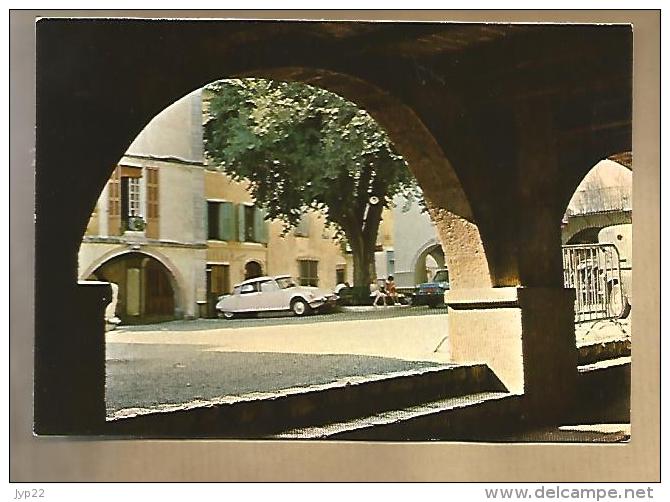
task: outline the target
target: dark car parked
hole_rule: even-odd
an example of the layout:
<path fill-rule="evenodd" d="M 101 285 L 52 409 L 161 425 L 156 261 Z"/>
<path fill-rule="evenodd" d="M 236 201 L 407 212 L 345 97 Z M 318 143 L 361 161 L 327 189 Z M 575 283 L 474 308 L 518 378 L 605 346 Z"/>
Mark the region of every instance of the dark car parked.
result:
<path fill-rule="evenodd" d="M 438 269 L 431 282 L 428 282 L 417 285 L 415 288 L 413 300 L 413 305 L 427 305 L 432 308 L 444 305 L 444 295 L 445 291 L 449 290 L 449 274 L 447 269 Z"/>

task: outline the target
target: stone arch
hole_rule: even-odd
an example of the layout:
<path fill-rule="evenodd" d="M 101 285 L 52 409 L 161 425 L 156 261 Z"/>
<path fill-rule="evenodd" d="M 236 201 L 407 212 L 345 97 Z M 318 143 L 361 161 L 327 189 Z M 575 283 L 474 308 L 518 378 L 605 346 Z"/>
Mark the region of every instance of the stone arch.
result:
<path fill-rule="evenodd" d="M 566 210 L 579 186 L 584 180 L 596 167 L 601 161 L 610 161 L 617 164 L 621 167 L 622 172 L 627 171 L 632 174 L 633 169 L 632 164 L 632 155 L 630 152 L 630 145 L 621 143 L 610 148 L 591 149 L 572 170 L 567 172 L 560 187 L 557 187 L 559 200 L 557 207 Z"/>
<path fill-rule="evenodd" d="M 573 187 L 568 200 L 563 207 L 565 213 L 563 218 L 564 226 L 562 230 L 562 244 L 566 243 L 578 233 L 591 228 L 602 228 L 607 226 L 632 222 L 632 161 L 625 165 L 615 160 L 626 153 L 610 155 L 597 160 L 578 181 Z"/>
<path fill-rule="evenodd" d="M 414 276 L 415 284 L 421 283 L 431 279 L 430 277 L 426 278 L 425 277 L 426 260 L 428 256 L 433 255 L 435 251 L 439 249 L 438 255 L 434 257 L 438 267 L 444 267 L 445 265 L 446 257 L 442 248 L 441 244 L 437 238 L 433 238 L 422 244 L 415 254 L 412 260 L 412 269 L 414 272 Z"/>
<path fill-rule="evenodd" d="M 135 254 L 144 255 L 157 261 L 167 270 L 171 286 L 174 293 L 175 314 L 179 315 L 187 310 L 184 304 L 185 298 L 184 290 L 185 284 L 183 277 L 179 270 L 167 256 L 155 250 L 143 249 L 136 250 L 125 247 L 120 247 L 107 252 L 90 263 L 80 274 L 80 278 L 83 280 L 90 276 L 101 267 L 112 260 L 131 254 Z"/>
<path fill-rule="evenodd" d="M 245 280 L 254 278 L 259 277 L 264 275 L 264 264 L 260 260 L 256 259 L 250 259 L 245 261 L 243 268 L 243 276 Z"/>
<path fill-rule="evenodd" d="M 631 211 L 599 214 L 581 217 L 569 218 L 568 223 L 562 228 L 562 244 L 571 244 L 571 240 L 584 232 L 592 231 L 596 236 L 595 242 L 597 242 L 597 233 L 603 228 L 615 225 L 628 224 L 632 224 L 632 218 Z"/>
<path fill-rule="evenodd" d="M 260 68 L 237 72 L 230 75 L 220 75 L 216 78 L 204 77 L 199 80 L 197 86 L 183 89 L 166 106 L 209 83 L 226 78 L 263 78 L 286 81 L 296 81 L 322 88 L 340 95 L 366 110 L 389 135 L 399 153 L 407 160 L 409 167 L 421 187 L 429 209 L 429 214 L 438 231 L 452 275 L 452 288 L 492 287 L 493 281 L 482 238 L 467 196 L 455 170 L 435 138 L 413 109 L 376 85 L 351 75 L 314 67 L 290 67 Z M 146 126 L 153 116 L 145 121 Z"/>
<path fill-rule="evenodd" d="M 379 32 L 365 33 L 366 23 L 189 22 L 129 20 L 120 28 L 114 20 L 77 20 L 67 27 L 64 20 L 43 19 L 36 25 L 38 61 L 37 96 L 37 208 L 36 355 L 62 361 L 62 367 L 36 366 L 35 431 L 89 430 L 104 413 L 104 366 L 104 344 L 90 335 L 100 328 L 95 318 L 105 288 L 76 287 L 76 252 L 97 197 L 117 161 L 148 120 L 180 96 L 218 78 L 239 75 L 264 76 L 263 71 L 249 71 L 280 65 L 299 67 L 327 66 L 341 75 L 355 75 L 378 91 L 370 94 L 339 93 L 366 108 L 390 133 L 410 163 L 433 206 L 432 212 L 459 289 L 491 284 L 490 258 L 485 256 L 480 230 L 484 231 L 490 257 L 498 247 L 503 266 L 520 254 L 524 236 L 509 238 L 506 248 L 493 238 L 497 232 L 514 236 L 516 202 L 510 201 L 509 210 L 499 218 L 500 204 L 525 170 L 514 167 L 518 146 L 510 142 L 508 162 L 491 162 L 500 154 L 495 146 L 506 146 L 506 135 L 493 145 L 485 144 L 490 135 L 480 122 L 503 124 L 497 131 L 514 130 L 505 112 L 492 116 L 480 112 L 491 106 L 487 99 L 479 106 L 473 98 L 481 89 L 483 97 L 533 108 L 542 95 L 565 109 L 563 98 L 598 82 L 597 101 L 609 89 L 610 73 L 591 76 L 588 66 L 609 67 L 626 77 L 627 36 L 581 36 L 564 48 L 574 37 L 514 36 L 486 45 L 473 38 L 470 46 L 455 42 L 464 35 L 460 29 L 409 48 L 405 42 L 420 41 L 419 35 L 433 26 L 380 24 Z M 500 314 L 509 309 L 490 308 L 473 329 L 471 311 L 464 307 L 462 329 L 449 314 L 449 337 L 455 361 L 486 361 L 510 389 L 534 391 L 550 409 L 565 401 L 569 356 L 568 337 L 551 337 L 563 324 L 538 322 L 547 304 L 564 315 L 570 307 L 561 292 L 523 289 L 513 292 L 523 297 L 523 346 L 519 321 L 508 332 L 500 329 Z M 595 131 L 611 132 L 596 122 L 576 132 L 577 140 L 569 145 L 571 161 L 594 140 Z M 565 162 L 565 174 L 538 169 L 537 177 L 547 179 L 555 207 L 553 179 L 563 176 L 558 191 L 563 190 L 582 163 Z M 458 67 L 460 83 L 456 88 L 469 100 L 463 110 L 453 110 L 445 76 Z M 531 138 L 530 152 L 519 163 L 540 165 L 534 154 L 545 150 L 542 140 L 554 145 L 556 136 L 551 129 L 545 138 Z M 535 247 L 523 255 L 531 271 L 547 252 Z M 535 67 L 550 71 L 546 76 L 572 74 L 570 79 L 537 79 Z M 513 269 L 503 281 L 496 270 L 496 285 L 518 286 Z M 474 134 L 482 145 L 481 161 L 471 162 L 478 152 L 467 139 Z M 531 191 L 527 199 L 545 202 L 544 192 Z M 553 208 L 546 222 L 560 222 L 561 213 Z M 83 327 L 71 333 L 63 330 L 75 319 Z M 464 186 L 448 164 L 445 154 L 455 163 Z M 410 106 L 383 109 L 395 99 Z M 583 46 L 591 56 L 572 60 Z M 476 125 L 458 135 L 467 120 Z M 348 76 L 346 87 L 351 91 L 355 78 Z M 377 108 L 366 103 L 366 99 L 379 99 Z M 500 188 L 499 177 L 512 180 Z M 522 356 L 528 369 L 524 383 Z M 530 282 L 529 286 L 545 286 L 544 281 Z M 613 87 L 627 91 L 630 83 Z M 140 54 L 136 49 L 140 44 L 147 48 Z"/>

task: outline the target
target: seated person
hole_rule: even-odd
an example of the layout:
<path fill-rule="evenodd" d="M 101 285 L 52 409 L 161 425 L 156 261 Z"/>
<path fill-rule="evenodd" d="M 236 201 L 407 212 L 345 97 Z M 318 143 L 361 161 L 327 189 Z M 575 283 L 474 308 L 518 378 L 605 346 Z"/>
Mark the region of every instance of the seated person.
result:
<path fill-rule="evenodd" d="M 394 280 L 394 276 L 388 276 L 387 280 L 385 284 L 386 295 L 392 299 L 394 305 L 399 304 L 399 300 L 396 286 Z"/>
<path fill-rule="evenodd" d="M 371 297 L 374 297 L 373 306 L 375 307 L 379 306 L 378 303 L 380 299 L 384 302 L 384 306 L 386 306 L 386 295 L 382 288 L 381 289 L 375 281 L 370 284 Z"/>
<path fill-rule="evenodd" d="M 345 283 L 341 283 L 337 284 L 334 290 L 334 293 L 338 295 L 339 295 L 342 290 L 348 289 L 351 287 L 348 282 L 343 282 Z"/>

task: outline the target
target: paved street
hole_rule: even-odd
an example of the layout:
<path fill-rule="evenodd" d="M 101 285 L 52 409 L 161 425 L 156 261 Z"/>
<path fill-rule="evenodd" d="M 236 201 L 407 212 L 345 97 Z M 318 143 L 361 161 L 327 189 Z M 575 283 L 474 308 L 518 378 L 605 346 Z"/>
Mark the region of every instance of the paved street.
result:
<path fill-rule="evenodd" d="M 145 408 L 261 392 L 273 392 L 294 387 L 323 384 L 349 377 L 382 374 L 444 364 L 449 359 L 444 342 L 446 335 L 446 310 L 389 308 L 377 311 L 349 312 L 300 318 L 288 317 L 254 319 L 178 321 L 154 325 L 127 327 L 107 333 L 107 414 L 131 408 Z"/>
<path fill-rule="evenodd" d="M 322 313 L 303 317 L 295 317 L 291 312 L 284 312 L 262 313 L 252 317 L 231 319 L 233 320 L 214 319 L 180 320 L 148 325 L 124 326 L 120 328 L 119 332 L 164 331 L 196 331 L 218 329 L 237 329 L 243 327 L 264 327 L 278 325 L 298 325 L 307 324 L 312 325 L 318 323 L 368 320 L 431 315 L 447 315 L 447 308 L 432 309 L 425 306 L 413 307 L 401 306 L 377 307 L 376 308 L 368 307 L 359 308 L 355 307 L 339 312 Z"/>
<path fill-rule="evenodd" d="M 443 364 L 449 362 L 446 309 L 410 308 L 389 308 L 370 311 L 336 313 L 298 318 L 285 316 L 231 320 L 215 320 L 177 321 L 151 325 L 126 327 L 107 333 L 107 404 L 108 414 L 131 408 L 145 408 L 261 392 L 273 392 L 294 387 L 323 384 L 350 377 L 387 373 Z M 597 321 L 576 326 L 577 344 L 630 337 L 630 321 Z"/>
<path fill-rule="evenodd" d="M 208 345 L 109 344 L 107 359 L 107 410 L 109 414 L 125 408 L 150 408 L 158 405 L 187 403 L 197 400 L 209 400 L 224 396 L 238 396 L 250 393 L 275 391 L 292 388 L 329 383 L 348 377 L 389 373 L 437 365 L 431 362 L 412 362 L 389 358 L 349 355 L 330 355 L 279 353 L 221 352 Z"/>

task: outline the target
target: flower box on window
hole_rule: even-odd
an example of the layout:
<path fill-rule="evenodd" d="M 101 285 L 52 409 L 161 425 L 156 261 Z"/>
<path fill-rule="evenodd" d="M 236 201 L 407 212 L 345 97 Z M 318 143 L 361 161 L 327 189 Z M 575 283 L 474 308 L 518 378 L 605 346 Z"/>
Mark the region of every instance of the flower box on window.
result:
<path fill-rule="evenodd" d="M 138 216 L 130 216 L 127 221 L 127 231 L 144 231 L 146 227 L 146 222 L 142 217 Z"/>

